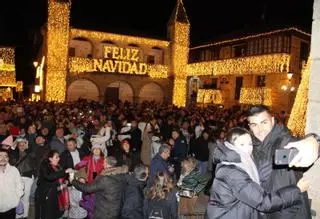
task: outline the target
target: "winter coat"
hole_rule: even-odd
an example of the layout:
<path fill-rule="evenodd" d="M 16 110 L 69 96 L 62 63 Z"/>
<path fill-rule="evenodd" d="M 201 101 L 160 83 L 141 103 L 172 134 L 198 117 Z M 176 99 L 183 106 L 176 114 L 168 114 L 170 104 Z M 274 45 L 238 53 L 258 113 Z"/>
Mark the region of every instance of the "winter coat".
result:
<path fill-rule="evenodd" d="M 197 139 L 191 144 L 191 153 L 194 154 L 196 159 L 200 161 L 208 161 L 209 157 L 209 146 L 208 148 L 209 141 L 204 139 L 205 138 L 201 137 Z"/>
<path fill-rule="evenodd" d="M 168 174 L 171 175 L 171 173 L 169 171 L 169 163 L 165 160 L 158 154 L 152 159 L 150 167 L 150 170 L 148 184 L 148 186 L 151 186 L 153 183 L 155 177 L 158 173 L 163 172 Z"/>
<path fill-rule="evenodd" d="M 186 157 L 187 153 L 187 143 L 185 138 L 181 133 L 180 135 L 174 142 L 174 146 L 172 152 L 172 156 L 174 160 L 180 162 Z"/>
<path fill-rule="evenodd" d="M 121 167 L 110 168 L 103 171 L 100 175 L 96 177 L 92 184 L 83 184 L 76 180 L 72 182 L 76 189 L 86 193 L 95 193 L 96 200 L 95 205 L 94 215 L 94 219 L 119 219 L 121 210 L 121 198 L 122 192 L 127 182 L 126 178 L 126 174 L 128 170 L 126 166 Z"/>
<path fill-rule="evenodd" d="M 185 189 L 189 189 L 193 191 L 198 196 L 204 189 L 207 183 L 207 181 L 195 167 L 190 173 L 183 177 L 181 186 L 179 186 L 180 188 Z"/>
<path fill-rule="evenodd" d="M 73 159 L 71 153 L 67 150 L 65 150 L 62 154 L 61 152 L 61 157 L 59 162 L 61 167 L 65 169 L 71 168 L 74 169 L 75 165 L 73 161 Z M 80 162 L 84 156 L 84 154 L 81 149 L 75 149 L 79 152 Z"/>
<path fill-rule="evenodd" d="M 259 215 L 259 211 L 264 212 L 269 212 L 280 211 L 295 204 L 299 203 L 301 194 L 299 189 L 294 185 L 288 186 L 280 189 L 272 193 L 265 192 L 261 186 L 253 181 L 245 171 L 237 166 L 233 165 L 227 165 L 220 162 L 227 162 L 240 163 L 241 159 L 239 154 L 223 145 L 219 145 L 215 152 L 215 161 L 217 162 L 216 175 L 211 190 L 211 194 L 207 209 L 207 216 L 211 219 L 217 218 L 222 219 L 232 219 L 236 218 L 243 219 L 257 219 Z"/>
<path fill-rule="evenodd" d="M 267 137 L 262 142 L 253 136 L 253 156 L 256 163 L 260 178 L 262 188 L 267 192 L 274 192 L 283 187 L 292 185 L 296 185 L 298 181 L 302 176 L 302 172 L 297 171 L 293 169 L 288 168 L 288 166 L 275 166 L 273 163 L 275 151 L 276 149 L 283 148 L 289 142 L 297 140 L 293 137 L 292 137 L 288 130 L 285 126 L 276 124 L 271 131 Z M 281 211 L 266 215 L 261 218 L 280 219 L 307 219 L 311 218 L 310 208 L 307 193 L 304 193 L 301 197 L 299 204 L 286 209 Z"/>
<path fill-rule="evenodd" d="M 63 140 L 61 140 L 55 136 L 53 136 L 53 137 L 49 145 L 50 145 L 50 148 L 58 151 L 59 153 L 60 154 L 65 151 L 66 147 L 65 144 L 66 142 L 64 138 L 61 139 Z"/>
<path fill-rule="evenodd" d="M 121 166 L 124 165 L 128 166 L 129 170 L 129 172 L 133 172 L 133 171 L 135 167 L 136 166 L 141 163 L 141 161 L 139 157 L 139 155 L 137 151 L 129 151 L 129 153 L 125 153 L 123 150 L 119 150 L 117 154 L 116 153 L 117 166 Z"/>
<path fill-rule="evenodd" d="M 32 178 L 32 176 L 34 176 L 36 171 L 35 166 L 35 156 L 34 158 L 33 154 L 29 154 L 25 153 L 24 155 L 20 155 L 16 164 L 15 165 L 19 171 L 22 177 L 27 177 Z"/>
<path fill-rule="evenodd" d="M 128 178 L 128 182 L 124 191 L 122 199 L 123 201 L 123 206 L 121 212 L 121 218 L 124 219 L 143 219 L 143 208 L 144 196 L 143 189 L 145 185 L 145 181 L 140 181 L 137 179 L 132 175 Z"/>
<path fill-rule="evenodd" d="M 93 156 L 94 155 L 90 155 L 85 157 L 75 166 L 75 169 L 78 169 L 85 168 L 85 170 L 87 177 L 87 183 L 91 184 L 93 182 L 94 178 L 94 173 L 95 171 L 98 176 L 103 170 L 104 168 L 104 157 L 100 157 L 97 161 L 94 161 Z"/>

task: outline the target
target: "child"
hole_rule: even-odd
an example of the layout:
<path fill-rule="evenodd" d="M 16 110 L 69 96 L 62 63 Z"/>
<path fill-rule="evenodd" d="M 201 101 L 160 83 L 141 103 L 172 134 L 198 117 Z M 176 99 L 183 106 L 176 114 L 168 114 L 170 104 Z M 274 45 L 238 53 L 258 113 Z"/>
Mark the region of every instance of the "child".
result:
<path fill-rule="evenodd" d="M 216 176 L 212 185 L 211 194 L 207 209 L 207 216 L 211 219 L 217 218 L 222 219 L 230 219 L 239 218 L 254 219 L 258 218 L 259 211 L 267 213 L 278 211 L 296 204 L 300 201 L 301 193 L 306 191 L 308 187 L 308 183 L 303 179 L 298 182 L 297 186 L 293 185 L 282 188 L 270 194 L 266 193 L 260 185 L 259 175 L 252 157 L 252 152 L 253 148 L 250 133 L 245 129 L 237 127 L 230 130 L 227 136 L 227 142 L 218 146 L 214 154 L 214 158 L 217 163 Z"/>

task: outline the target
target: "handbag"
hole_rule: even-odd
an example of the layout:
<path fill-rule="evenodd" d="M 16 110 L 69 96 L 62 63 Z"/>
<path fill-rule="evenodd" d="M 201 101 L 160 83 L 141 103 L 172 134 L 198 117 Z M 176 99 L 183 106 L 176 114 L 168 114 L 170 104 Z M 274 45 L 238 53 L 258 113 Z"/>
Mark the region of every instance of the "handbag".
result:
<path fill-rule="evenodd" d="M 16 208 L 16 213 L 17 215 L 21 215 L 24 214 L 24 206 L 21 200 L 19 200 L 18 206 Z"/>

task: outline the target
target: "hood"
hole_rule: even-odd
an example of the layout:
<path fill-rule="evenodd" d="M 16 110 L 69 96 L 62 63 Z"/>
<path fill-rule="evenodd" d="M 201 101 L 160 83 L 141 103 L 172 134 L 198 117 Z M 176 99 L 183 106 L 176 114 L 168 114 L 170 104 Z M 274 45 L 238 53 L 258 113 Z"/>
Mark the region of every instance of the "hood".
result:
<path fill-rule="evenodd" d="M 128 181 L 128 185 L 130 185 L 132 187 L 137 187 L 144 188 L 146 184 L 146 181 L 140 181 L 133 176 L 135 175 L 130 175 Z"/>
<path fill-rule="evenodd" d="M 124 174 L 128 173 L 128 166 L 124 165 L 123 166 L 110 168 L 103 170 L 100 175 L 106 176 L 113 175 Z"/>
<path fill-rule="evenodd" d="M 230 149 L 223 144 L 218 144 L 214 152 L 214 162 L 216 163 L 225 162 L 240 163 L 241 161 L 240 155 L 236 152 Z"/>

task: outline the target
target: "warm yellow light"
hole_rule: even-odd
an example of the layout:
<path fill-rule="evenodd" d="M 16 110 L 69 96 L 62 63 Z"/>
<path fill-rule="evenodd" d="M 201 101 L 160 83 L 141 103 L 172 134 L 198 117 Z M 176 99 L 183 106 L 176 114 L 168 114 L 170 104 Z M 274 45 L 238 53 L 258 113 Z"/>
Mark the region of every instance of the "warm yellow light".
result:
<path fill-rule="evenodd" d="M 68 1 L 63 1 L 49 0 L 48 19 L 47 49 L 47 61 L 46 84 L 45 99 L 48 101 L 56 101 L 61 102 L 65 101 L 66 89 L 66 80 L 68 61 L 68 55 L 69 33 L 69 15 L 70 11 L 69 6 L 70 6 Z"/>
<path fill-rule="evenodd" d="M 36 61 L 34 61 L 33 64 L 35 68 L 38 66 L 38 62 Z"/>
<path fill-rule="evenodd" d="M 222 104 L 223 102 L 222 95 L 220 90 L 208 89 L 199 89 L 198 92 L 197 97 L 197 101 L 198 103 L 213 104 Z"/>
<path fill-rule="evenodd" d="M 23 81 L 17 81 L 16 88 L 16 92 L 22 92 L 23 90 Z"/>
<path fill-rule="evenodd" d="M 281 90 L 285 91 L 289 88 L 285 85 L 282 85 L 281 88 Z"/>
<path fill-rule="evenodd" d="M 293 73 L 292 72 L 288 72 L 287 75 L 287 77 L 290 81 L 292 79 L 293 75 Z"/>
<path fill-rule="evenodd" d="M 272 98 L 271 92 L 272 92 L 271 88 L 241 88 L 240 97 L 240 98 L 239 102 L 242 104 L 250 104 L 248 105 L 255 104 L 263 104 L 269 106 L 273 105 L 272 104 L 271 96 Z"/>
<path fill-rule="evenodd" d="M 295 87 L 291 87 L 290 90 L 292 93 L 295 89 Z"/>
<path fill-rule="evenodd" d="M 292 132 L 295 136 L 304 136 L 305 132 L 306 115 L 308 99 L 309 83 L 310 71 L 311 61 L 309 57 L 307 64 L 303 67 L 302 72 L 302 79 L 297 91 L 294 104 L 290 114 L 290 117 L 288 121 L 288 127 Z"/>
<path fill-rule="evenodd" d="M 262 71 L 265 74 L 269 74 L 280 73 L 285 72 L 289 66 L 290 62 L 290 55 L 286 54 L 271 54 L 267 55 L 263 55 L 246 57 L 221 60 L 201 62 L 193 63 L 188 65 L 187 68 L 188 76 L 193 76 L 210 75 L 214 76 L 221 75 L 240 75 L 261 74 Z"/>

